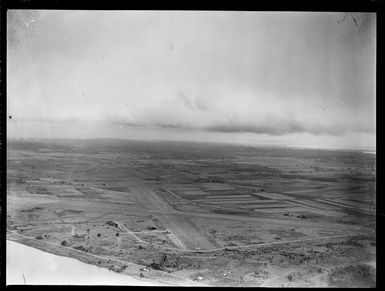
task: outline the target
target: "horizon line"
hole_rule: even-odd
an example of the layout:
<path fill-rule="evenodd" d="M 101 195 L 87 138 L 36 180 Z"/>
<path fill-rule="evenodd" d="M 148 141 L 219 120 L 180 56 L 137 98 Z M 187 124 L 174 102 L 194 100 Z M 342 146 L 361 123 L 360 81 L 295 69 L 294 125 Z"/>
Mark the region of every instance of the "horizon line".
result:
<path fill-rule="evenodd" d="M 354 151 L 367 153 L 376 154 L 376 147 L 359 147 L 361 146 L 353 147 L 328 147 L 305 145 L 297 145 L 280 143 L 264 142 L 259 143 L 253 142 L 246 142 L 216 141 L 196 141 L 177 139 L 145 139 L 123 138 L 96 137 L 94 138 L 67 138 L 69 137 L 62 138 L 58 137 L 52 138 L 40 137 L 42 138 L 36 137 L 19 138 L 11 137 L 12 138 L 7 137 L 7 143 L 17 141 L 15 142 L 36 141 L 47 141 L 51 140 L 54 141 L 77 140 L 81 141 L 104 140 L 116 141 L 149 142 L 165 142 L 170 143 L 174 142 L 179 143 L 207 144 L 213 144 L 238 146 L 251 147 L 266 147 L 285 148 L 308 149 L 318 150 L 335 151 Z"/>

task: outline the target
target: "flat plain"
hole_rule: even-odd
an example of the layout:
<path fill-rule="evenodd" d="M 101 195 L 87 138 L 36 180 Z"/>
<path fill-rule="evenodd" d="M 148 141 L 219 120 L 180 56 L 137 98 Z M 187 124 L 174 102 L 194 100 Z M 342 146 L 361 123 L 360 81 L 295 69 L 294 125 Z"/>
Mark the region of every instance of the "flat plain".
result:
<path fill-rule="evenodd" d="M 328 150 L 279 147 L 259 147 L 179 142 L 154 142 L 97 139 L 93 140 L 55 140 L 7 141 L 7 238 L 44 251 L 73 258 L 131 276 L 150 284 L 227 286 L 372 287 L 376 285 L 376 226 L 374 202 L 376 173 L 375 155 L 351 150 Z"/>

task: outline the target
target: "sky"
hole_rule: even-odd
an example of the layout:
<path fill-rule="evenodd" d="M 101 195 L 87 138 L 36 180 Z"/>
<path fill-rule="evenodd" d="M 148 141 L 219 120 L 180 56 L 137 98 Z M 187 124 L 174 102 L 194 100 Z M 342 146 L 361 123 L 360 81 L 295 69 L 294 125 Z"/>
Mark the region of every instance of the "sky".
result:
<path fill-rule="evenodd" d="M 24 139 L 33 138 L 114 138 L 156 140 L 177 140 L 289 145 L 337 148 L 375 148 L 376 70 L 376 15 L 367 13 L 346 13 L 313 12 L 149 11 L 59 11 L 9 10 L 7 16 L 7 112 L 9 116 L 7 127 L 8 138 Z"/>

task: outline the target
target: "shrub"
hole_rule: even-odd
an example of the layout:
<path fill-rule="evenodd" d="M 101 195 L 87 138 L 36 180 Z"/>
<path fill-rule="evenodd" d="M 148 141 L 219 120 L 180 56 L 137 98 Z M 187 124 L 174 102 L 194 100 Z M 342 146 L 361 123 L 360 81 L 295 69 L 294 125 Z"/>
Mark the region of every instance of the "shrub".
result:
<path fill-rule="evenodd" d="M 69 245 L 68 241 L 64 240 L 61 242 L 62 247 L 63 246 L 69 246 Z"/>

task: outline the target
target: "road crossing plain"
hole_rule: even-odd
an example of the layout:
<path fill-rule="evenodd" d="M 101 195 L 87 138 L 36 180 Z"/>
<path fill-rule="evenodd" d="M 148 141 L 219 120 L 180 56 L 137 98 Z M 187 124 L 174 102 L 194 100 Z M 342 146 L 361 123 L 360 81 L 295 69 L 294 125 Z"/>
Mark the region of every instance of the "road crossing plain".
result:
<path fill-rule="evenodd" d="M 148 142 L 97 139 L 99 140 L 55 140 L 7 141 L 7 238 L 45 251 L 70 257 L 150 282 L 171 285 L 324 287 L 375 286 L 376 240 L 374 210 L 372 206 L 375 189 L 375 155 L 356 151 L 279 148 L 173 142 Z"/>

